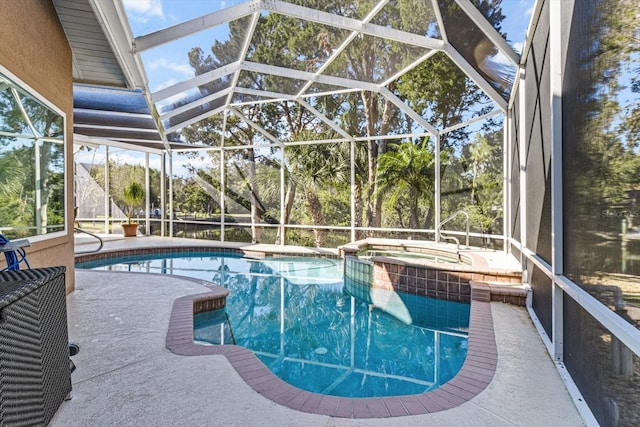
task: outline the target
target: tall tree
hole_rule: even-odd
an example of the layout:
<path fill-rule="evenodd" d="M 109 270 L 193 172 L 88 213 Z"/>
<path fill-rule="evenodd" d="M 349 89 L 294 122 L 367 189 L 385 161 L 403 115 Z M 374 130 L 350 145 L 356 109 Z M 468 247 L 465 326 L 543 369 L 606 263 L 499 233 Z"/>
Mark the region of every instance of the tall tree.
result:
<path fill-rule="evenodd" d="M 302 145 L 293 145 L 286 147 L 285 154 L 290 174 L 290 180 L 294 181 L 295 188 L 299 188 L 303 192 L 314 225 L 325 226 L 324 212 L 319 196 L 319 187 L 335 180 L 344 181 L 349 174 L 349 161 L 343 157 L 344 151 L 339 144 L 320 144 L 314 145 L 304 144 Z M 315 246 L 324 247 L 326 243 L 326 230 L 317 226 L 314 230 Z M 294 135 L 294 140 L 307 141 L 318 139 L 318 135 L 306 130 Z"/>
<path fill-rule="evenodd" d="M 410 107 L 438 129 L 445 129 L 491 111 L 495 106 L 487 95 L 443 52 L 439 52 L 401 77 L 398 82 L 398 92 L 400 97 L 406 100 Z M 474 49 L 486 41 L 486 37 L 475 24 L 469 22 L 464 13 L 455 2 L 446 2 L 439 0 L 449 40 L 463 56 L 472 63 Z M 448 172 L 467 145 L 470 129 L 460 128 L 440 135 L 440 154 L 449 158 L 451 162 L 441 162 L 442 189 L 448 188 L 449 195 L 473 192 L 456 172 Z M 474 4 L 496 30 L 500 32 L 502 19 L 501 0 L 473 0 Z M 496 176 L 496 185 L 501 185 L 502 178 Z M 456 209 L 464 208 L 466 201 Z M 478 197 L 477 191 L 473 196 Z"/>
<path fill-rule="evenodd" d="M 503 157 L 502 142 L 503 134 L 502 130 L 490 132 L 477 133 L 472 143 L 466 146 L 463 150 L 464 161 L 468 161 L 463 188 L 469 188 L 468 197 L 462 208 L 470 213 L 472 223 L 478 225 L 483 233 L 493 234 L 502 232 L 501 226 L 503 213 L 502 208 L 503 201 L 502 180 Z"/>
<path fill-rule="evenodd" d="M 433 198 L 435 167 L 434 149 L 429 143 L 429 137 L 421 141 L 415 143 L 410 141 L 391 146 L 391 150 L 381 155 L 379 159 L 378 179 L 379 183 L 378 196 L 386 196 L 390 206 L 395 207 L 406 206 L 409 213 L 409 228 L 415 229 L 420 228 L 420 221 L 421 215 L 419 209 L 420 201 L 424 200 L 428 205 L 432 204 Z M 399 217 L 404 216 L 399 213 Z"/>

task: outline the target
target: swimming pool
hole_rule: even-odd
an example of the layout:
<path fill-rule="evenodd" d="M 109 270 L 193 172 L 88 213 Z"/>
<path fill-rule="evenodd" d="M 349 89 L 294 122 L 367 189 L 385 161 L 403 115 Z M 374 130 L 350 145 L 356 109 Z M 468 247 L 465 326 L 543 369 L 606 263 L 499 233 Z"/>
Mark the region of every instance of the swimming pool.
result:
<path fill-rule="evenodd" d="M 414 394 L 432 390 L 455 376 L 466 358 L 469 305 L 444 301 L 367 287 L 349 281 L 343 282 L 342 261 L 328 258 L 278 257 L 257 260 L 230 254 L 181 254 L 137 256 L 122 260 L 115 259 L 79 264 L 79 268 L 156 272 L 185 275 L 218 283 L 229 290 L 226 310 L 196 314 L 194 321 L 194 341 L 204 344 L 237 344 L 251 349 L 273 373 L 294 386 L 317 393 L 346 397 L 375 397 Z"/>

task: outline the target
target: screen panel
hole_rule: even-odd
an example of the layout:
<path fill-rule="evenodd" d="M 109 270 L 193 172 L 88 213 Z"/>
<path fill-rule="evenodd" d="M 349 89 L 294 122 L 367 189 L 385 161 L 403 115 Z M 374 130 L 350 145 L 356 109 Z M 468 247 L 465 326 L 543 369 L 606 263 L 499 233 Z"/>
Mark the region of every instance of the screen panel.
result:
<path fill-rule="evenodd" d="M 564 363 L 596 419 L 603 426 L 634 426 L 640 418 L 640 406 L 637 401 L 640 394 L 640 381 L 638 381 L 640 370 L 640 358 L 630 350 L 608 330 L 570 297 L 565 295 L 563 299 L 564 327 Z"/>
<path fill-rule="evenodd" d="M 630 3 L 622 0 L 602 0 L 597 2 L 575 2 L 575 12 L 568 19 L 566 42 L 567 59 L 566 66 L 568 78 L 563 82 L 566 89 L 563 98 L 564 241 L 565 274 L 621 317 L 640 329 L 640 191 L 640 151 L 638 147 L 640 131 L 640 59 L 638 39 L 640 17 Z"/>

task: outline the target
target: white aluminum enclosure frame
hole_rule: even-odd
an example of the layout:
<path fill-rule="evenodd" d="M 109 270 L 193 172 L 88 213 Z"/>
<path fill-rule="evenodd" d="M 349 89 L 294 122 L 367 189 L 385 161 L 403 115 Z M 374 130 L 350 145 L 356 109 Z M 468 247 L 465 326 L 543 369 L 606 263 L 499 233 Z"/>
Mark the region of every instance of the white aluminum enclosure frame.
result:
<path fill-rule="evenodd" d="M 381 93 L 422 126 L 426 130 L 435 135 L 437 131 L 403 102 L 393 99 L 386 86 L 392 81 L 429 58 L 438 51 L 445 52 L 490 98 L 501 110 L 506 111 L 508 103 L 448 42 L 437 0 L 431 2 L 443 39 L 432 38 L 370 23 L 371 19 L 388 4 L 388 0 L 379 1 L 364 19 L 358 20 L 313 9 L 278 0 L 255 0 L 240 4 L 174 25 L 167 28 L 133 38 L 121 1 L 106 0 L 90 0 L 107 34 L 132 86 L 143 89 L 151 111 L 156 111 L 155 104 L 226 76 L 233 75 L 231 87 L 217 93 L 154 116 L 166 148 L 170 150 L 166 135 L 218 113 L 231 106 L 231 101 L 240 72 L 247 71 L 307 81 L 296 97 L 302 97 L 314 82 L 340 87 Z M 242 18 L 251 16 L 252 20 L 237 61 L 153 93 L 148 89 L 148 81 L 140 53 L 175 40 Z M 244 58 L 261 12 L 278 13 L 351 32 L 343 44 L 335 50 L 319 70 L 314 73 L 250 62 Z M 407 45 L 426 49 L 425 55 L 380 83 L 371 83 L 327 75 L 322 73 L 357 34 L 382 38 Z M 516 65 L 520 58 L 513 50 L 468 0 L 455 0 L 460 7 L 506 58 Z M 163 122 L 183 112 L 205 105 L 209 102 L 227 96 L 224 106 L 198 115 L 192 118 L 163 129 Z"/>
<path fill-rule="evenodd" d="M 440 51 L 444 52 L 464 73 L 488 95 L 501 112 L 506 112 L 509 103 L 467 61 L 447 40 L 445 29 L 437 1 L 431 1 L 443 39 L 435 39 L 369 23 L 374 16 L 387 5 L 388 0 L 379 1 L 361 21 L 277 0 L 255 0 L 212 13 L 133 39 L 130 50 L 118 52 L 120 56 L 130 57 L 126 63 L 141 63 L 140 53 L 182 37 L 194 34 L 236 19 L 253 16 L 237 61 L 150 94 L 150 108 L 154 111 L 154 103 L 163 101 L 217 80 L 225 76 L 232 76 L 232 84 L 227 88 L 159 115 L 157 121 L 161 127 L 163 121 L 226 96 L 226 104 L 163 129 L 163 136 L 213 115 L 227 111 L 241 118 L 249 125 L 273 143 L 282 144 L 259 125 L 243 116 L 230 103 L 235 92 L 270 98 L 272 103 L 284 99 L 297 102 L 342 136 L 352 143 L 356 141 L 335 123 L 302 99 L 313 83 L 320 83 L 351 90 L 367 91 L 379 94 L 392 103 L 438 141 L 443 134 L 492 116 L 495 112 L 446 129 L 438 130 L 385 87 L 391 82 Z M 280 13 L 303 20 L 350 31 L 344 42 L 335 50 L 315 73 L 252 62 L 244 59 L 257 24 L 257 19 L 262 11 Z M 322 74 L 358 34 L 379 37 L 409 45 L 426 49 L 425 54 L 381 83 L 373 83 Z M 307 82 L 296 95 L 277 94 L 253 89 L 235 88 L 241 71 L 278 76 Z M 458 5 L 509 60 L 516 66 L 520 58 L 468 0 L 456 0 Z M 440 221 L 439 190 L 439 176 L 436 176 L 436 223 Z M 120 13 L 119 19 L 126 19 L 119 7 L 114 14 L 109 5 L 103 5 L 109 10 L 101 15 L 113 17 Z M 118 34 L 111 37 L 116 40 L 132 40 L 131 34 Z M 439 144 L 436 143 L 436 174 L 440 169 Z M 440 241 L 438 230 L 435 226 L 436 241 Z M 124 28 L 121 26 L 107 26 L 107 28 Z M 139 72 L 144 76 L 144 69 Z"/>

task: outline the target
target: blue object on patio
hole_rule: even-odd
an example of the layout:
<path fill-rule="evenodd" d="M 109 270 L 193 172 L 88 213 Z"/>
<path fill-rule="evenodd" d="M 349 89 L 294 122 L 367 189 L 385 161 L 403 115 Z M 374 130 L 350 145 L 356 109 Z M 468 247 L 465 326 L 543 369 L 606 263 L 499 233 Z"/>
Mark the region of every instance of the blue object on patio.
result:
<path fill-rule="evenodd" d="M 1 271 L 16 270 L 20 270 L 20 264 L 24 262 L 26 268 L 30 268 L 24 248 L 30 246 L 30 242 L 26 239 L 13 241 L 10 241 L 0 234 L 0 252 L 4 253 L 6 261 L 6 267 L 0 270 Z"/>

